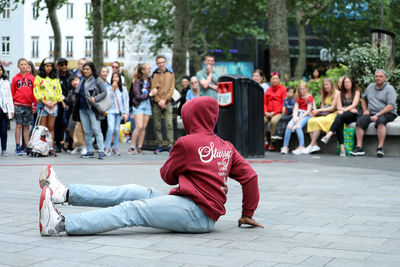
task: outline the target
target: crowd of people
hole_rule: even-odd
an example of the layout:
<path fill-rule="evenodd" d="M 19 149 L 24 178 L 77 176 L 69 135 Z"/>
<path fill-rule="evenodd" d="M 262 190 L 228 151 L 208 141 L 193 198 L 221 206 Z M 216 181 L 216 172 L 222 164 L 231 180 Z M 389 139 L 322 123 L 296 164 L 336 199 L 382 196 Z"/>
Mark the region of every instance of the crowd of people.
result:
<path fill-rule="evenodd" d="M 153 153 L 161 154 L 166 142 L 169 153 L 174 143 L 172 116 L 174 102 L 179 116 L 184 103 L 199 96 L 209 96 L 217 100 L 217 82 L 219 77 L 214 68 L 215 60 L 211 55 L 205 56 L 203 62 L 205 67 L 192 77 L 185 76 L 181 80 L 182 89 L 180 99 L 172 99 L 175 87 L 175 75 L 171 69 L 167 67 L 167 58 L 160 54 L 155 61 L 157 67 L 153 72 L 149 63 L 139 64 L 135 67 L 131 85 L 128 91 L 125 85 L 125 78 L 122 74 L 119 61 L 112 62 L 112 73 L 105 65 L 98 72 L 93 63 L 83 58 L 79 59 L 75 71 L 68 69 L 68 60 L 62 57 L 55 62 L 50 58 L 43 59 L 37 72 L 33 63 L 23 58 L 18 61 L 19 73 L 9 81 L 3 68 L 0 64 L 0 131 L 2 155 L 7 157 L 7 122 L 14 117 L 16 122 L 15 135 L 15 153 L 19 156 L 26 154 L 32 128 L 38 116 L 40 125 L 47 127 L 52 139 L 49 155 L 54 156 L 62 152 L 80 153 L 82 158 L 93 158 L 97 148 L 99 160 L 112 155 L 119 155 L 120 124 L 131 121 L 130 146 L 127 153 L 132 155 L 145 154 L 143 147 L 148 122 L 152 116 L 157 147 Z M 265 136 L 265 148 L 269 151 L 276 151 L 282 139 L 281 154 L 288 154 L 292 133 L 297 133 L 298 147 L 291 152 L 296 155 L 315 153 L 321 150 L 318 140 L 326 145 L 335 133 L 340 147 L 340 156 L 346 156 L 343 129 L 352 122 L 356 122 L 356 147 L 349 153 L 355 156 L 364 155 L 363 142 L 364 133 L 370 123 L 374 121 L 378 136 L 377 156 L 383 157 L 387 123 L 394 120 L 397 115 L 396 101 L 397 95 L 395 90 L 386 80 L 385 70 L 377 69 L 375 75 L 375 82 L 368 87 L 363 94 L 351 77 L 340 77 L 336 83 L 328 78 L 323 80 L 320 92 L 321 106 L 316 108 L 314 97 L 309 91 L 307 82 L 303 81 L 295 88 L 291 87 L 287 88 L 281 83 L 280 74 L 276 72 L 271 73 L 270 85 L 266 81 L 266 76 L 262 70 L 258 69 L 253 72 L 253 79 L 264 89 L 264 117 L 265 129 L 269 129 L 269 134 Z M 99 105 L 107 98 L 113 99 L 105 112 L 100 111 Z M 310 143 L 306 147 L 304 137 L 304 127 L 310 135 Z M 161 128 L 163 118 L 165 123 L 166 141 L 164 142 Z M 319 72 L 315 69 L 311 81 L 319 81 Z M 217 132 L 216 125 L 213 133 Z M 320 139 L 322 131 L 324 136 Z"/>
<path fill-rule="evenodd" d="M 292 133 L 296 132 L 298 139 L 298 147 L 291 152 L 296 155 L 315 153 L 322 149 L 317 144 L 322 132 L 326 134 L 319 140 L 326 145 L 335 133 L 340 149 L 339 156 L 346 156 L 343 129 L 352 123 L 356 122 L 355 137 L 355 148 L 348 153 L 354 156 L 366 155 L 363 146 L 363 140 L 364 134 L 370 123 L 374 123 L 378 138 L 377 157 L 384 157 L 384 144 L 386 136 L 386 124 L 394 120 L 397 116 L 397 108 L 396 104 L 397 94 L 394 88 L 386 80 L 386 72 L 378 68 L 375 73 L 375 83 L 370 84 L 363 94 L 351 77 L 340 77 L 335 85 L 334 81 L 329 78 L 323 79 L 320 91 L 321 107 L 316 107 L 313 96 L 309 93 L 306 81 L 300 82 L 297 88 L 287 88 L 281 84 L 279 73 L 275 72 L 271 73 L 271 86 L 265 89 L 265 76 L 261 70 L 256 70 L 253 75 L 253 79 L 261 85 L 265 90 L 264 101 L 264 116 L 265 130 L 270 123 L 269 134 L 265 140 L 265 148 L 270 151 L 277 151 L 277 140 L 283 140 L 283 144 L 280 150 L 282 154 L 287 154 Z M 303 129 L 306 125 L 311 140 L 309 145 L 305 147 Z M 318 80 L 318 72 L 314 72 L 312 80 Z"/>
<path fill-rule="evenodd" d="M 150 117 L 152 117 L 157 147 L 153 153 L 158 154 L 163 152 L 162 118 L 165 122 L 168 153 L 174 144 L 172 116 L 173 112 L 172 104 L 175 85 L 175 75 L 167 65 L 166 56 L 160 55 L 155 58 L 157 67 L 153 72 L 149 63 L 139 64 L 135 67 L 131 86 L 128 91 L 125 85 L 125 78 L 122 74 L 118 60 L 112 63 L 112 72 L 105 66 L 98 71 L 93 63 L 88 61 L 84 58 L 79 59 L 75 70 L 68 69 L 68 59 L 60 58 L 56 62 L 51 58 L 43 59 L 37 71 L 33 63 L 24 58 L 18 60 L 19 73 L 9 81 L 4 68 L 0 64 L 0 131 L 2 156 L 7 156 L 7 136 L 8 122 L 15 117 L 16 126 L 15 131 L 15 152 L 18 157 L 29 153 L 28 144 L 37 118 L 38 124 L 47 128 L 51 136 L 49 156 L 56 156 L 60 153 L 69 151 L 73 154 L 81 154 L 81 158 L 94 158 L 96 148 L 100 160 L 112 154 L 119 156 L 120 123 L 131 122 L 131 132 L 129 154 L 144 154 L 143 145 L 147 127 Z M 216 99 L 216 90 L 218 77 L 213 67 L 215 61 L 213 56 L 207 55 L 204 60 L 206 68 L 198 72 L 196 76 L 190 77 L 183 77 L 181 81 L 182 87 L 181 97 L 176 103 L 179 115 L 184 103 L 201 95 L 208 95 Z M 100 107 L 107 98 L 112 99 L 112 103 L 104 113 Z"/>

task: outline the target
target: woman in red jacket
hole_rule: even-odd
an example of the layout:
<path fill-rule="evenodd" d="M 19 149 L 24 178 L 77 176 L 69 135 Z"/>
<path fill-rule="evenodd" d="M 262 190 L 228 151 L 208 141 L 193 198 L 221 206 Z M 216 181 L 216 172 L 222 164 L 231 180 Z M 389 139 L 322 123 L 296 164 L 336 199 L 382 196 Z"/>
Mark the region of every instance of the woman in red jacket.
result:
<path fill-rule="evenodd" d="M 203 233 L 212 231 L 215 223 L 225 212 L 226 195 L 228 191 L 227 184 L 228 177 L 238 181 L 242 187 L 242 215 L 238 222 L 239 226 L 245 224 L 261 227 L 252 217 L 258 205 L 259 200 L 258 177 L 256 173 L 237 151 L 232 144 L 223 140 L 213 133 L 218 116 L 219 107 L 216 100 L 205 95 L 189 101 L 182 107 L 182 120 L 188 135 L 181 137 L 172 148 L 168 159 L 160 170 L 162 178 L 168 185 L 177 185 L 166 195 L 154 189 L 133 184 L 117 187 L 113 186 L 71 185 L 67 188 L 60 182 L 51 166 L 45 166 L 40 174 L 39 181 L 42 190 L 39 207 L 40 211 L 40 229 L 41 235 L 54 235 L 64 231 L 71 235 L 86 235 L 100 233 L 123 227 L 144 226 L 179 232 L 194 233 Z M 109 208 L 77 214 L 71 214 L 63 215 L 56 210 L 53 203 L 59 204 L 66 202 L 71 205 L 105 207 Z"/>
<path fill-rule="evenodd" d="M 283 104 L 286 96 L 286 91 L 287 91 L 286 87 L 280 84 L 280 77 L 278 72 L 272 72 L 271 75 L 271 86 L 266 92 L 264 96 L 264 118 L 265 130 L 269 122 L 270 124 L 270 137 L 271 142 L 268 148 L 269 151 L 276 151 L 275 140 L 271 137 L 276 136 L 277 125 L 282 115 Z"/>

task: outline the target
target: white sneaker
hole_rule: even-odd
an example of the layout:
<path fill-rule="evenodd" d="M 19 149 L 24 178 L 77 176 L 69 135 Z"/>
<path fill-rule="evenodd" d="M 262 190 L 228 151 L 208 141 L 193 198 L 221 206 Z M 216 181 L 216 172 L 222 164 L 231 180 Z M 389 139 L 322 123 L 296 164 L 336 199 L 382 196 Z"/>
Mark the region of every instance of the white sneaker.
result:
<path fill-rule="evenodd" d="M 281 149 L 281 154 L 288 154 L 289 148 L 287 146 L 283 146 Z"/>
<path fill-rule="evenodd" d="M 310 145 L 308 146 L 303 150 L 304 151 L 301 153 L 306 155 L 311 153 L 312 146 Z"/>
<path fill-rule="evenodd" d="M 106 156 L 110 156 L 111 155 L 110 148 L 106 148 L 104 152 L 104 153 Z"/>
<path fill-rule="evenodd" d="M 49 186 L 52 191 L 51 193 L 54 203 L 59 204 L 67 202 L 66 196 L 67 194 L 68 188 L 60 182 L 53 168 L 52 168 L 50 164 L 48 165 L 43 167 L 39 177 L 39 183 L 41 188 L 44 188 L 45 186 Z"/>
<path fill-rule="evenodd" d="M 87 150 L 86 147 L 81 147 L 81 155 L 83 155 L 87 154 Z"/>
<path fill-rule="evenodd" d="M 295 155 L 300 155 L 304 153 L 302 152 L 306 149 L 303 147 L 299 147 L 297 148 L 291 152 Z"/>
<path fill-rule="evenodd" d="M 43 236 L 55 235 L 60 233 L 61 231 L 65 231 L 65 217 L 54 207 L 54 203 L 52 201 L 51 194 L 51 190 L 49 186 L 45 186 L 42 190 L 40 200 L 39 207 L 40 215 L 39 219 L 40 233 Z"/>
<path fill-rule="evenodd" d="M 312 145 L 311 152 L 309 153 L 314 153 L 320 151 L 320 147 L 317 145 L 313 146 Z"/>
<path fill-rule="evenodd" d="M 82 148 L 80 147 L 75 147 L 71 152 L 72 155 L 76 155 L 80 153 Z"/>
<path fill-rule="evenodd" d="M 329 141 L 331 139 L 326 136 L 325 136 L 321 138 L 321 142 L 324 142 L 322 143 L 327 144 Z"/>

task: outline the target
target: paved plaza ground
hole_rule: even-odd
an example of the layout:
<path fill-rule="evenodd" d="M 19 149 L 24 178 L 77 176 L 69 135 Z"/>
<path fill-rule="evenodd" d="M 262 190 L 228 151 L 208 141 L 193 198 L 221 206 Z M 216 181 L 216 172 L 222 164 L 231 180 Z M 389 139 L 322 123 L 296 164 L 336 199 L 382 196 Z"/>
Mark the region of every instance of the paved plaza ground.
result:
<path fill-rule="evenodd" d="M 148 228 L 126 228 L 95 236 L 73 237 L 64 235 L 55 237 L 41 237 L 39 233 L 38 216 L 39 191 L 38 176 L 43 164 L 51 163 L 64 184 L 80 183 L 114 185 L 133 183 L 152 186 L 167 192 L 171 188 L 159 178 L 159 170 L 168 155 L 165 151 L 162 155 L 154 155 L 149 150 L 145 156 L 127 155 L 127 144 L 122 144 L 122 157 L 111 156 L 102 161 L 97 159 L 84 160 L 75 155 L 63 154 L 56 158 L 44 158 L 16 157 L 12 151 L 7 158 L 0 157 L 0 266 L 7 266 L 216 266 L 400 266 L 400 159 L 388 157 L 381 159 L 370 156 L 359 158 L 340 158 L 336 156 L 323 154 L 302 156 L 284 155 L 277 153 L 266 153 L 265 158 L 248 159 L 259 175 L 259 184 L 261 196 L 259 206 L 254 217 L 266 228 L 237 228 L 237 220 L 241 214 L 241 186 L 233 180 L 229 181 L 227 212 L 216 224 L 213 232 L 205 234 L 179 234 Z M 92 210 L 84 207 L 60 206 L 59 210 L 67 214 Z M 9 153 L 15 147 L 9 146 Z"/>

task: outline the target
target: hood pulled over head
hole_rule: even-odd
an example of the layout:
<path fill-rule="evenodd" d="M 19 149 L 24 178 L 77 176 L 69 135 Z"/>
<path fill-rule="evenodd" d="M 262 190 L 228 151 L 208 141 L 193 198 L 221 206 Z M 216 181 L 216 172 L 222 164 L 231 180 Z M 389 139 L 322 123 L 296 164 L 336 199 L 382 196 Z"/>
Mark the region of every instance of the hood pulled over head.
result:
<path fill-rule="evenodd" d="M 181 113 L 182 115 L 182 119 L 186 132 L 190 134 L 202 132 L 213 133 L 213 131 L 217 121 L 219 110 L 218 102 L 214 99 L 210 97 L 206 96 L 200 96 L 188 101 L 183 105 Z"/>

